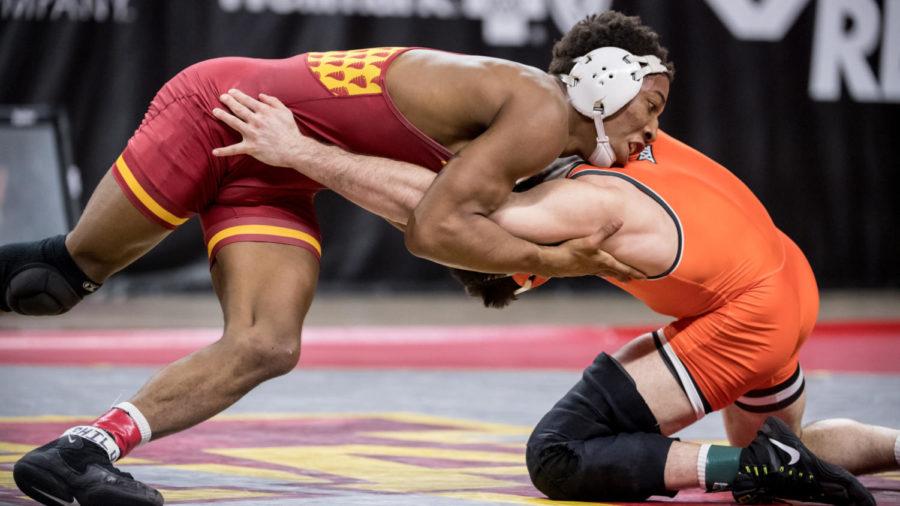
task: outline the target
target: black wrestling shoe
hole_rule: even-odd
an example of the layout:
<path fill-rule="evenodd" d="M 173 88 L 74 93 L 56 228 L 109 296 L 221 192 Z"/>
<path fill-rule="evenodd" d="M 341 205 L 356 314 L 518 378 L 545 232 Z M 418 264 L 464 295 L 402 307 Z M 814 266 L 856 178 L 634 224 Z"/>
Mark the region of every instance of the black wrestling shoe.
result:
<path fill-rule="evenodd" d="M 816 457 L 780 419 L 769 417 L 760 429 L 756 438 L 741 454 L 739 472 L 732 488 L 734 499 L 741 504 L 768 502 L 780 499 L 843 505 L 876 505 L 875 500 L 865 487 L 852 475 L 841 467 L 826 462 Z"/>
<path fill-rule="evenodd" d="M 114 468 L 106 452 L 99 446 L 78 436 L 66 435 L 23 456 L 14 466 L 13 477 L 19 489 L 33 499 L 47 506 L 71 505 L 90 506 L 162 506 L 165 500 L 158 491 L 133 479 L 131 475 Z"/>

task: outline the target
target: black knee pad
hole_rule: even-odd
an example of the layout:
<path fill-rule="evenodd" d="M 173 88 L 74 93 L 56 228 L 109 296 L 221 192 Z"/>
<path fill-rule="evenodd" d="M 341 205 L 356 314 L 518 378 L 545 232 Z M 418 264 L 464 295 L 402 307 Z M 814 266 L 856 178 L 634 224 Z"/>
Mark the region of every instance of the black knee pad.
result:
<path fill-rule="evenodd" d="M 652 495 L 674 495 L 665 489 L 664 472 L 668 451 L 674 439 L 662 436 L 655 418 L 639 393 L 632 379 L 616 360 L 603 353 L 585 370 L 582 378 L 541 420 L 530 437 L 526 452 L 526 463 L 534 486 L 552 499 L 584 501 L 642 501 Z"/>
<path fill-rule="evenodd" d="M 55 315 L 65 313 L 83 299 L 69 284 L 59 271 L 49 264 L 35 263 L 25 266 L 10 278 L 6 291 L 5 297 L 10 309 L 18 313 L 26 315 Z"/>
<path fill-rule="evenodd" d="M 65 236 L 61 235 L 36 242 L 14 244 L 0 247 L 0 310 L 11 311 L 26 315 L 55 315 L 67 312 L 86 296 L 98 289 L 100 285 L 90 280 L 77 266 L 65 247 Z"/>

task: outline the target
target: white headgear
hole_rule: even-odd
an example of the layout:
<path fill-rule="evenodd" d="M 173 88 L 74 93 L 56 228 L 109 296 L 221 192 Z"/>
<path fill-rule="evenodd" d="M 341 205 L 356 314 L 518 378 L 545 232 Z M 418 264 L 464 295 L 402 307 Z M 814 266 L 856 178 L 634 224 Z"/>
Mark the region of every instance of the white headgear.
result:
<path fill-rule="evenodd" d="M 570 102 L 579 113 L 594 119 L 597 132 L 597 146 L 589 159 L 590 164 L 601 167 L 609 167 L 615 162 L 615 155 L 603 126 L 603 118 L 613 115 L 639 94 L 645 75 L 669 72 L 658 57 L 652 55 L 636 56 L 623 49 L 615 47 L 603 47 L 595 49 L 583 56 L 574 59 L 575 64 L 569 74 L 560 75 L 561 81 L 566 84 Z"/>

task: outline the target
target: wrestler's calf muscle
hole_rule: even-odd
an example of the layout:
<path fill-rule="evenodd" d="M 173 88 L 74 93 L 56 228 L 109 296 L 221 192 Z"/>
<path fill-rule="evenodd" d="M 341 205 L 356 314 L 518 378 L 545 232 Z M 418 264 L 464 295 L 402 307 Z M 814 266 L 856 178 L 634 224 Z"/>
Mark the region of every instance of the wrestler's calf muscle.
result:
<path fill-rule="evenodd" d="M 865 424 L 849 419 L 830 419 L 813 422 L 802 429 L 802 440 L 808 447 L 823 459 L 840 466 L 855 474 L 865 474 L 900 469 L 900 430 Z"/>

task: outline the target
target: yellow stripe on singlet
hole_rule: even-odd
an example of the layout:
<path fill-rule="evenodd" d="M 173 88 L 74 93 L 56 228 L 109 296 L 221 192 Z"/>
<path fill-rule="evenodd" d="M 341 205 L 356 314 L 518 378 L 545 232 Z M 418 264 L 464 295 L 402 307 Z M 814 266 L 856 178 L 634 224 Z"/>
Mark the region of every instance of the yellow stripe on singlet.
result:
<path fill-rule="evenodd" d="M 312 246 L 320 256 L 321 254 L 321 246 L 318 240 L 310 234 L 297 230 L 283 227 L 268 225 L 241 225 L 224 229 L 213 235 L 208 244 L 208 254 L 211 256 L 216 245 L 224 239 L 238 235 L 267 235 L 295 239 L 306 243 Z"/>
<path fill-rule="evenodd" d="M 122 156 L 116 160 L 116 166 L 122 178 L 131 191 L 145 207 L 162 220 L 176 227 L 186 222 L 188 218 L 181 218 L 173 214 L 164 208 L 149 195 L 139 183 L 135 177 Z"/>

